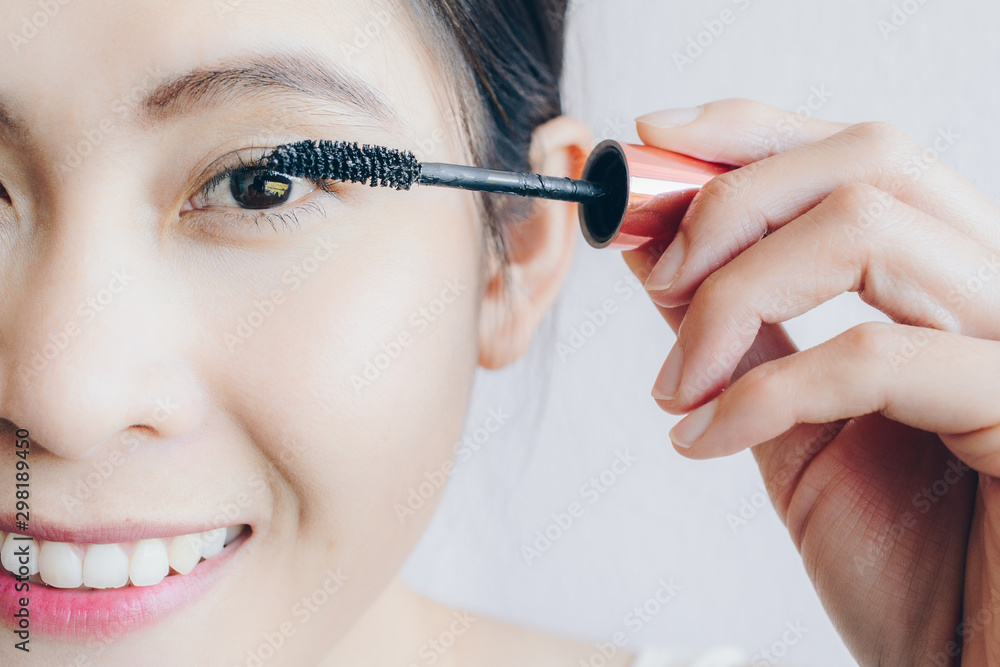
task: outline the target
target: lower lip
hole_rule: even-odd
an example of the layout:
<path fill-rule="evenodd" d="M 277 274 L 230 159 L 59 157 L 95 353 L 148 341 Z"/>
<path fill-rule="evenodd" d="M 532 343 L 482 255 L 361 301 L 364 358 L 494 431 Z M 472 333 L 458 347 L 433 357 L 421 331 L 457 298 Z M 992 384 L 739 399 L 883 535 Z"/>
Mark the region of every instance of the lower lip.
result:
<path fill-rule="evenodd" d="M 176 608 L 204 593 L 219 578 L 218 570 L 226 565 L 249 537 L 250 531 L 246 531 L 218 555 L 199 564 L 187 575 L 172 574 L 155 586 L 83 591 L 53 588 L 33 583 L 27 592 L 16 592 L 17 579 L 7 571 L 0 569 L 0 622 L 13 630 L 18 630 L 14 615 L 20 608 L 19 599 L 27 596 L 30 624 L 28 631 L 31 635 L 80 642 L 91 640 L 96 637 L 113 638 L 154 624 Z"/>

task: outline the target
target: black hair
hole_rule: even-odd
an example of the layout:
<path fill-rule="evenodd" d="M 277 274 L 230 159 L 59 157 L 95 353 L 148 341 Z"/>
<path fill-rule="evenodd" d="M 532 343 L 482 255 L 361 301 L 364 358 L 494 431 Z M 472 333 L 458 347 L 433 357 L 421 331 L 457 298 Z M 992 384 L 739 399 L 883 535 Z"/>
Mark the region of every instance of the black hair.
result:
<path fill-rule="evenodd" d="M 435 55 L 451 66 L 440 68 L 450 75 L 465 127 L 460 128 L 469 139 L 469 149 L 477 166 L 514 171 L 530 171 L 529 152 L 532 134 L 536 127 L 562 114 L 560 84 L 563 68 L 566 19 L 568 0 L 411 0 L 404 2 L 425 29 L 429 29 L 439 46 Z M 492 255 L 507 269 L 508 250 L 505 229 L 529 215 L 533 200 L 517 197 L 486 195 L 479 199 Z"/>
<path fill-rule="evenodd" d="M 568 0 L 402 0 L 417 21 L 435 41 L 432 55 L 451 65 L 439 68 L 450 79 L 463 126 L 458 128 L 467 139 L 471 157 L 477 166 L 520 172 L 531 171 L 529 153 L 535 128 L 562 114 L 561 81 L 563 69 Z M 485 227 L 487 257 L 499 265 L 504 298 L 511 297 L 507 235 L 509 228 L 528 217 L 535 202 L 526 198 L 496 195 L 479 196 L 479 206 Z M 533 386 L 537 392 L 520 392 L 522 405 L 527 402 L 535 418 L 524 422 L 538 427 L 547 401 L 552 373 L 552 355 L 539 352 L 542 364 L 532 363 L 525 367 L 537 374 L 535 381 L 521 386 Z M 526 470 L 535 447 L 520 448 L 517 469 Z M 550 335 L 555 335 L 559 309 L 550 309 L 546 318 Z"/>

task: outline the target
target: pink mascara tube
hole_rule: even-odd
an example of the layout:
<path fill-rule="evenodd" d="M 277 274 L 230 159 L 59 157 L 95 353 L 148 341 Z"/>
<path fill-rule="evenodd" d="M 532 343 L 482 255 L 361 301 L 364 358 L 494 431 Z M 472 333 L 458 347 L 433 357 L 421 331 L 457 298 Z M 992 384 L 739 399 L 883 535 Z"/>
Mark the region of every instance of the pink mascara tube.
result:
<path fill-rule="evenodd" d="M 671 238 L 677 231 L 679 224 L 696 193 L 714 177 L 732 170 L 731 166 L 708 162 L 677 153 L 649 146 L 629 144 L 608 140 L 599 144 L 590 155 L 582 172 L 582 180 L 599 183 L 607 189 L 608 194 L 597 202 L 579 205 L 581 230 L 588 243 L 596 248 L 634 249 L 652 240 Z"/>

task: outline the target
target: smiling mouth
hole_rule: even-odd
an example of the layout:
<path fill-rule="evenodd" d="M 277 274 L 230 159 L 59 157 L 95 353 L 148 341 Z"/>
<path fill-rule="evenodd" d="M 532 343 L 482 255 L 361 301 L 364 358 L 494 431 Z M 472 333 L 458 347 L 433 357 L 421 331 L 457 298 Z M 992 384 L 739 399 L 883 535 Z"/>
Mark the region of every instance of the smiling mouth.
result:
<path fill-rule="evenodd" d="M 46 541 L 17 534 L 1 532 L 0 563 L 6 571 L 16 576 L 26 576 L 29 582 L 58 589 L 84 590 L 155 586 L 168 577 L 189 574 L 202 559 L 210 559 L 218 555 L 229 545 L 250 529 L 248 525 L 241 524 L 173 537 L 146 539 L 128 543 L 86 544 Z"/>

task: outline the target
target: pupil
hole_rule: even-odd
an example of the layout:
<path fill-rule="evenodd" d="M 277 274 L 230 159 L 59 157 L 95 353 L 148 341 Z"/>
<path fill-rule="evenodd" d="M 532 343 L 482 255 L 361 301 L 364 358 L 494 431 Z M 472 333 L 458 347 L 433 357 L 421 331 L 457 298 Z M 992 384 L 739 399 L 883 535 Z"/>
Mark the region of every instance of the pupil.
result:
<path fill-rule="evenodd" d="M 276 207 L 287 201 L 291 193 L 292 183 L 290 178 L 274 172 L 248 171 L 233 175 L 230 180 L 231 184 L 231 193 L 235 201 L 242 207 L 248 209 L 267 209 Z"/>

